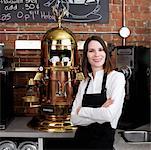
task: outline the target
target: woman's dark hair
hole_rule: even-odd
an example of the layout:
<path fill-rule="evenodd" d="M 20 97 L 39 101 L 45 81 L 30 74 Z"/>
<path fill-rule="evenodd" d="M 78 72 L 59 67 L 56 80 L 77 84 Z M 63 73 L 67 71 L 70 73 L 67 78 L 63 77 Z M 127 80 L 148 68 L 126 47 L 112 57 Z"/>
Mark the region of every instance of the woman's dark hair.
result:
<path fill-rule="evenodd" d="M 85 77 L 88 77 L 88 73 L 92 72 L 92 69 L 90 63 L 88 62 L 87 53 L 88 49 L 88 45 L 90 42 L 90 41 L 94 40 L 99 42 L 102 46 L 105 53 L 106 53 L 106 57 L 105 62 L 103 66 L 104 72 L 108 73 L 113 70 L 113 67 L 111 61 L 110 55 L 108 50 L 106 44 L 102 38 L 98 36 L 92 36 L 90 37 L 85 41 L 84 46 L 83 53 L 82 68 L 83 73 Z"/>

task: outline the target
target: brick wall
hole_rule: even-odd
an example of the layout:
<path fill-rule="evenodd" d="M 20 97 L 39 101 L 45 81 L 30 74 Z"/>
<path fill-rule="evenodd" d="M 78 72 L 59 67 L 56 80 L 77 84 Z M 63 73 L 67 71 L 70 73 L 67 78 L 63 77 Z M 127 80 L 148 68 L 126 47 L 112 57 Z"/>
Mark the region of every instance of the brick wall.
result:
<path fill-rule="evenodd" d="M 151 20 L 150 11 L 151 7 L 150 0 L 126 0 L 126 25 L 130 28 L 131 32 L 131 36 L 127 39 L 127 45 L 139 45 L 150 46 L 150 41 L 151 35 L 149 34 L 150 32 L 150 18 Z M 4 42 L 8 50 L 6 53 L 9 55 L 11 55 L 14 48 L 14 41 L 17 39 L 41 39 L 43 35 L 44 32 L 53 27 L 54 27 L 58 26 L 54 23 L 2 23 L 0 24 L 1 26 L 0 31 L 14 31 L 14 34 L 8 33 L 4 34 L 0 34 L 0 42 Z M 109 7 L 109 22 L 108 24 L 88 23 L 63 23 L 62 26 L 68 27 L 71 31 L 76 32 L 81 32 L 80 34 L 76 34 L 76 39 L 79 40 L 84 40 L 90 34 L 82 34 L 82 32 L 112 32 L 117 31 L 121 28 L 122 24 L 122 0 L 110 0 Z M 108 42 L 113 43 L 116 45 L 121 45 L 122 41 L 122 38 L 117 34 L 101 34 L 102 37 Z M 23 34 L 19 33 L 15 34 L 15 30 L 17 33 L 18 31 L 23 32 L 25 33 Z M 34 34 L 29 34 L 30 30 L 34 32 Z"/>
<path fill-rule="evenodd" d="M 109 3 L 109 23 L 107 24 L 91 23 L 62 23 L 62 26 L 67 27 L 74 33 L 77 41 L 80 40 L 84 40 L 89 36 L 93 34 L 99 34 L 105 40 L 109 43 L 111 43 L 117 46 L 122 44 L 122 38 L 117 34 L 113 34 L 113 32 L 117 32 L 122 26 L 122 0 L 110 0 Z M 131 35 L 126 40 L 126 45 L 137 45 L 135 46 L 142 45 L 148 47 L 150 47 L 151 37 L 151 24 L 150 19 L 151 21 L 151 14 L 150 16 L 151 10 L 151 5 L 150 0 L 126 0 L 126 26 L 128 26 L 131 31 Z M 0 44 L 1 42 L 5 43 L 5 53 L 8 57 L 12 57 L 13 56 L 15 40 L 20 39 L 28 40 L 30 39 L 34 40 L 35 39 L 42 39 L 42 38 L 44 34 L 47 30 L 57 26 L 57 24 L 55 23 L 1 23 L 0 32 Z M 18 101 L 15 103 L 19 105 L 20 105 Z M 18 78 L 16 77 L 15 81 Z"/>

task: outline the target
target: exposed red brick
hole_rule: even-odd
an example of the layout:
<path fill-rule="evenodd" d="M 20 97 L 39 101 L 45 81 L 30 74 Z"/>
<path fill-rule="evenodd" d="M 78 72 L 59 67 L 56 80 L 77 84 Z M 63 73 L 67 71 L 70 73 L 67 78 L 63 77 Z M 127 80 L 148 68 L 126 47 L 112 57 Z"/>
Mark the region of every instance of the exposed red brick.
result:
<path fill-rule="evenodd" d="M 109 0 L 109 23 L 105 24 L 101 24 L 97 22 L 95 23 L 75 23 L 63 22 L 61 26 L 69 28 L 72 32 L 81 32 L 81 34 L 75 34 L 76 41 L 80 40 L 84 40 L 88 37 L 95 34 L 100 35 L 103 39 L 109 43 L 113 43 L 116 47 L 118 44 L 118 46 L 122 45 L 122 38 L 117 34 L 103 34 L 100 32 L 110 32 L 117 31 L 121 28 L 123 23 L 122 14 L 123 14 L 122 9 L 122 4 L 123 0 Z M 150 0 L 125 0 L 126 4 L 126 11 L 125 20 L 126 26 L 128 26 L 129 27 L 131 31 L 131 35 L 126 39 L 126 45 L 142 45 L 147 47 L 151 47 L 150 42 L 151 37 L 150 32 L 151 34 L 150 27 L 150 23 L 149 23 L 151 18 L 149 10 L 150 4 Z M 13 52 L 15 48 L 14 42 L 18 39 L 30 40 L 39 39 L 41 40 L 45 32 L 50 29 L 58 26 L 58 24 L 56 23 L 1 23 L 0 31 L 2 32 L 7 31 L 20 32 L 18 31 L 24 32 L 28 31 L 35 32 L 35 34 L 32 34 L 28 32 L 23 34 L 15 33 L 9 34 L 11 33 L 6 33 L 0 34 L 0 42 L 1 42 L 5 43 L 6 53 L 8 56 L 12 56 Z M 22 98 L 25 94 L 25 90 L 20 90 L 20 92 L 16 91 L 14 91 L 15 103 L 15 111 L 17 114 L 20 113 L 24 113 L 24 108 L 22 102 Z M 30 77 L 34 77 L 34 75 L 29 73 L 25 74 L 17 74 L 15 78 L 15 83 L 20 83 L 27 84 L 27 82 Z M 30 114 L 31 113 L 36 113 L 34 112 L 33 112 L 29 109 L 25 110 Z M 113 61 L 115 64 L 115 55 L 113 55 Z M 83 32 L 93 32 L 84 34 Z M 20 93 L 20 96 L 18 96 L 18 93 Z M 37 60 L 33 61 L 36 62 Z M 38 33 L 41 32 L 43 33 Z"/>

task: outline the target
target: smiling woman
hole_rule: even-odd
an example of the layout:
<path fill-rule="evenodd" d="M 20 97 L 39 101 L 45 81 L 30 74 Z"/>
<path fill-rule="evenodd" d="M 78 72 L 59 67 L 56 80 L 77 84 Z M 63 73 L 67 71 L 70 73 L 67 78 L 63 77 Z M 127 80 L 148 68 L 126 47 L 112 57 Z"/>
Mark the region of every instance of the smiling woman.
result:
<path fill-rule="evenodd" d="M 84 44 L 83 57 L 82 68 L 85 79 L 81 81 L 79 87 L 78 92 L 73 103 L 71 114 L 71 122 L 78 127 L 75 134 L 75 146 L 79 148 L 94 148 L 92 149 L 98 148 L 102 149 L 113 150 L 114 137 L 116 128 L 122 111 L 123 103 L 125 95 L 125 78 L 123 74 L 114 70 L 113 69 L 108 49 L 105 42 L 98 36 L 92 36 L 87 39 Z"/>

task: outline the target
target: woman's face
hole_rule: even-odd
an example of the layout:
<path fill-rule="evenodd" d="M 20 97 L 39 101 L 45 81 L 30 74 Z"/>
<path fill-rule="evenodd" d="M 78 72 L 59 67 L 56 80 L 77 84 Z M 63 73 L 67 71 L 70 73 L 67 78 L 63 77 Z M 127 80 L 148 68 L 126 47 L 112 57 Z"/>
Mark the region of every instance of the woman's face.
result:
<path fill-rule="evenodd" d="M 94 40 L 92 40 L 88 45 L 88 49 L 87 54 L 88 60 L 91 66 L 92 70 L 93 71 L 97 71 L 101 69 L 103 69 L 103 65 L 105 62 L 106 55 L 105 51 L 104 51 L 102 46 L 98 41 Z"/>

